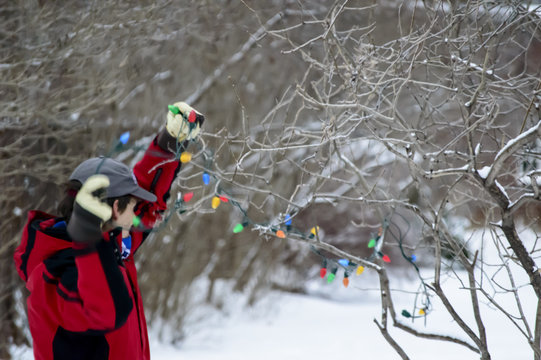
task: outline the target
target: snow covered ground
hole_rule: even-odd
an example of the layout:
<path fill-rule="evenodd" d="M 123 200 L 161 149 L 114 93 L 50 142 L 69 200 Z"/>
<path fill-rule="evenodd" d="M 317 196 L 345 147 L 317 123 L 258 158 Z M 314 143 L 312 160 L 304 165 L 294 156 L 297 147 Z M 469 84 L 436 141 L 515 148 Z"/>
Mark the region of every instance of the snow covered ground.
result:
<path fill-rule="evenodd" d="M 324 360 L 340 358 L 393 360 L 400 358 L 386 342 L 373 321 L 379 315 L 379 303 L 374 278 L 363 275 L 353 278 L 349 289 L 344 289 L 339 281 L 329 285 L 323 282 L 311 285 L 310 295 L 287 294 L 274 292 L 251 308 L 243 309 L 241 305 L 229 304 L 230 315 L 219 315 L 207 309 L 205 319 L 188 326 L 186 339 L 175 346 L 152 340 L 152 355 L 154 360 L 177 359 L 195 360 L 282 359 L 299 359 Z M 493 360 L 524 359 L 532 358 L 531 351 L 525 340 L 508 321 L 492 308 L 485 306 L 483 310 L 483 318 L 487 327 L 491 354 Z M 419 339 L 393 328 L 391 333 L 412 359 L 418 360 L 479 359 L 478 355 L 462 346 L 436 341 Z M 416 319 L 415 327 L 421 331 L 432 331 L 454 335 L 461 333 L 437 300 L 433 299 L 434 310 L 427 318 L 426 327 L 422 320 Z M 472 318 L 468 294 L 456 283 L 447 283 L 445 287 L 457 289 L 450 295 L 459 313 Z M 524 305 L 532 320 L 535 313 L 535 295 L 528 292 Z M 396 309 L 411 308 L 412 295 L 394 296 L 399 305 Z M 405 291 L 415 290 L 418 284 L 412 280 L 398 284 Z"/>
<path fill-rule="evenodd" d="M 338 358 L 392 360 L 401 358 L 385 340 L 374 322 L 380 315 L 379 283 L 376 274 L 368 270 L 359 276 L 351 275 L 349 288 L 344 288 L 338 278 L 331 285 L 315 276 L 308 284 L 308 294 L 304 295 L 274 292 L 270 293 L 252 307 L 246 309 L 242 296 L 227 291 L 228 286 L 222 286 L 221 292 L 224 305 L 221 313 L 209 307 L 194 306 L 189 318 L 185 340 L 174 345 L 156 341 L 156 335 L 151 339 L 153 360 L 178 359 L 194 360 L 283 359 L 325 360 Z M 532 351 L 525 338 L 513 324 L 485 298 L 480 297 L 482 318 L 486 328 L 490 352 L 493 360 L 533 359 Z M 479 255 L 483 260 L 485 273 L 484 286 L 489 292 L 492 287 L 485 285 L 490 277 L 495 301 L 515 317 L 520 314 L 514 296 L 495 285 L 512 288 L 507 272 L 497 264 L 502 263 L 489 232 L 479 231 L 468 238 L 469 249 L 484 249 Z M 472 360 L 480 358 L 477 354 L 462 346 L 446 342 L 421 339 L 389 326 L 391 334 L 412 360 Z M 416 319 L 413 325 L 410 319 L 401 317 L 401 321 L 408 323 L 421 332 L 449 335 L 471 342 L 450 316 L 437 298 L 431 297 L 433 309 L 426 318 L 426 323 L 421 319 Z M 469 292 L 463 288 L 467 282 L 465 273 L 457 272 L 455 277 L 442 281 L 442 287 L 456 310 L 477 334 Z M 420 284 L 414 273 L 407 269 L 390 273 L 395 307 L 398 313 L 405 309 L 411 312 L 416 292 Z M 536 297 L 523 270 L 512 262 L 508 262 L 523 310 L 532 332 L 537 306 Z M 520 234 L 528 247 L 532 247 L 538 236 L 527 229 Z M 424 270 L 423 276 L 426 282 L 430 284 L 431 271 Z M 200 288 L 205 289 L 204 279 Z M 518 323 L 524 330 L 524 324 Z"/>

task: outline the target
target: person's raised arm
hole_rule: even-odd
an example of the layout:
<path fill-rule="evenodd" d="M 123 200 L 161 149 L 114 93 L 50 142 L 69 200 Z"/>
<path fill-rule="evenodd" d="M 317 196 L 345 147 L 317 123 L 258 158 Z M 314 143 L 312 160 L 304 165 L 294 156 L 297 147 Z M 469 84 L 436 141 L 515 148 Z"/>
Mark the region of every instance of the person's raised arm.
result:
<path fill-rule="evenodd" d="M 134 173 L 140 186 L 156 195 L 158 200 L 153 203 L 145 202 L 137 210 L 137 214 L 140 218 L 144 228 L 149 229 L 153 227 L 167 207 L 171 186 L 181 167 L 179 156 L 186 148 L 189 142 L 196 139 L 199 135 L 201 127 L 205 119 L 203 115 L 184 102 L 179 102 L 169 106 L 165 127 L 159 132 L 146 151 L 143 157 L 134 168 Z"/>

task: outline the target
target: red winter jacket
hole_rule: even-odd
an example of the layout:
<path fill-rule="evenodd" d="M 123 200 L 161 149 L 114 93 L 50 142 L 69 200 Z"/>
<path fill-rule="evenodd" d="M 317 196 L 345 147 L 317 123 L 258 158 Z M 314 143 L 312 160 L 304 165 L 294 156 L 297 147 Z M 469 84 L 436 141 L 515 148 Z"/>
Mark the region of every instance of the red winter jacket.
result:
<path fill-rule="evenodd" d="M 39 211 L 31 211 L 23 233 L 22 240 L 14 255 L 17 270 L 30 292 L 27 304 L 29 321 L 33 342 L 35 358 L 39 360 L 80 359 L 150 359 L 147 329 L 133 256 L 149 232 L 132 231 L 132 252 L 125 260 L 120 259 L 121 234 L 118 230 L 103 234 L 103 239 L 92 249 L 85 249 L 72 242 L 67 233 L 63 220 Z M 165 209 L 171 185 L 180 168 L 180 163 L 172 154 L 161 149 L 154 140 L 139 163 L 133 169 L 140 186 L 154 193 L 158 198 L 155 203 L 145 203 L 136 210 L 146 228 L 151 228 Z"/>

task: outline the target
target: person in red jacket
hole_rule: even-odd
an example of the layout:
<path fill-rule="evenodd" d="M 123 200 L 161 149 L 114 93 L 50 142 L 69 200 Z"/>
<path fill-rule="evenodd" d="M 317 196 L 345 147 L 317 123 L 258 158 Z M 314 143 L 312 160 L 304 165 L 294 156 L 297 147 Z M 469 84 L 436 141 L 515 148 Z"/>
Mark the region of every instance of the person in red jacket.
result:
<path fill-rule="evenodd" d="M 166 209 L 171 185 L 180 169 L 180 162 L 176 155 L 198 136 L 204 117 L 188 105 L 181 102 L 169 107 L 165 129 L 159 132 L 133 170 L 114 159 L 104 157 L 85 160 L 71 174 L 66 197 L 58 207 L 63 216 L 57 217 L 38 211 L 30 211 L 21 242 L 14 255 L 17 270 L 30 292 L 27 302 L 29 322 L 35 358 L 41 360 L 80 359 L 115 359 L 150 359 L 147 329 L 134 261 L 134 256 L 152 228 Z M 132 227 L 135 217 L 140 220 L 140 226 Z"/>

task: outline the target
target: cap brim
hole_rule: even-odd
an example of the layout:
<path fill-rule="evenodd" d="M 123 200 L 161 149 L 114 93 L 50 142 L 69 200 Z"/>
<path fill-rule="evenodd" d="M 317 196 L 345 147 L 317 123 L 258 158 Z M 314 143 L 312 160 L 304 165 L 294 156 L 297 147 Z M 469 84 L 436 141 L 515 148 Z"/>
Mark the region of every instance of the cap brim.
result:
<path fill-rule="evenodd" d="M 157 199 L 156 195 L 152 193 L 147 191 L 140 187 L 138 187 L 135 191 L 131 193 L 131 195 L 146 201 L 152 202 L 156 202 L 158 200 Z"/>

